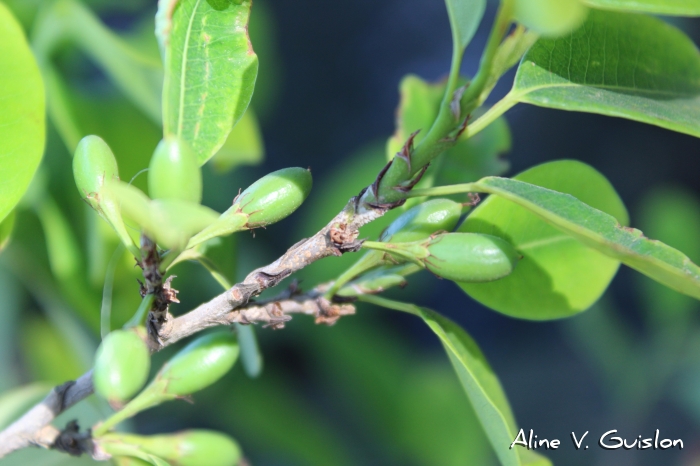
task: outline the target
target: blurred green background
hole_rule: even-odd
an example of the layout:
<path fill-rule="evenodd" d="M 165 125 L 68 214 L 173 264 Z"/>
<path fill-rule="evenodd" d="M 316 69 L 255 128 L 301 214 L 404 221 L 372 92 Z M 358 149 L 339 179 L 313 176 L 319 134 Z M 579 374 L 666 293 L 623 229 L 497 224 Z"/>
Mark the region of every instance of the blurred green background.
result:
<path fill-rule="evenodd" d="M 289 166 L 312 167 L 315 189 L 298 213 L 269 228 L 227 239 L 209 253 L 232 281 L 279 256 L 290 244 L 319 230 L 361 187 L 368 185 L 385 162 L 385 140 L 393 133 L 399 81 L 408 72 L 433 81 L 447 74 L 450 54 L 449 26 L 442 2 L 407 0 L 358 1 L 338 4 L 314 0 L 255 0 L 250 31 L 261 64 L 252 107 L 259 120 L 247 119 L 237 127 L 237 142 L 204 167 L 204 204 L 223 212 L 238 191 L 269 171 Z M 237 438 L 252 465 L 361 465 L 454 466 L 495 464 L 495 458 L 440 345 L 428 329 L 414 317 L 359 304 L 358 315 L 341 319 L 335 327 L 315 326 L 309 318 L 297 317 L 282 331 L 257 328 L 265 368 L 259 379 L 249 379 L 239 366 L 221 382 L 194 396 L 194 404 L 173 402 L 142 413 L 126 427 L 145 434 L 195 427 L 219 429 Z M 463 325 L 482 347 L 503 384 L 520 426 L 547 438 L 560 438 L 563 447 L 547 454 L 558 465 L 700 465 L 700 327 L 698 303 L 623 268 L 608 292 L 591 310 L 565 321 L 538 323 L 509 319 L 478 305 L 452 284 L 425 273 L 411 278 L 409 287 L 391 294 L 436 309 Z M 138 307 L 138 270 L 107 226 L 81 199 L 74 185 L 65 134 L 98 134 L 110 144 L 118 160 L 122 177 L 145 189 L 144 169 L 160 137 L 158 123 L 121 93 L 89 52 L 64 37 L 47 56 L 58 78 L 50 86 L 56 113 L 73 116 L 51 120 L 42 168 L 17 212 L 12 242 L 0 256 L 0 425 L 7 425 L 21 410 L 42 397 L 51 386 L 79 376 L 90 367 L 98 344 L 105 277 L 113 274 L 112 327 L 122 325 Z M 700 262 L 699 140 L 629 121 L 520 106 L 507 114 L 513 146 L 506 160 L 483 169 L 512 174 L 545 161 L 573 157 L 593 165 L 611 180 L 632 213 L 632 224 Z M 145 0 L 93 0 L 83 2 L 111 29 L 151 60 L 159 60 L 153 32 L 154 2 Z M 573 451 L 570 431 L 597 436 L 612 428 L 628 439 L 653 435 L 654 429 L 685 442 L 684 451 Z M 172 310 L 180 314 L 221 292 L 219 286 L 200 266 L 184 262 L 174 270 L 181 303 Z M 53 7 L 50 0 L 15 0 L 6 2 L 35 39 L 51 24 L 40 20 Z M 298 275 L 303 289 L 332 279 L 356 258 L 348 255 L 317 262 Z M 0 465 L 67 465 L 92 463 L 57 453 L 28 449 L 0 461 Z M 111 411 L 93 396 L 59 417 L 58 425 L 78 416 L 84 428 Z M 486 20 L 466 55 L 464 73 L 474 71 L 495 7 L 490 3 Z M 675 20 L 696 42 L 700 37 L 700 22 Z M 374 238 L 393 216 L 362 229 L 363 237 Z M 155 356 L 154 370 L 173 352 L 170 348 Z M 508 90 L 508 78 L 495 94 Z"/>

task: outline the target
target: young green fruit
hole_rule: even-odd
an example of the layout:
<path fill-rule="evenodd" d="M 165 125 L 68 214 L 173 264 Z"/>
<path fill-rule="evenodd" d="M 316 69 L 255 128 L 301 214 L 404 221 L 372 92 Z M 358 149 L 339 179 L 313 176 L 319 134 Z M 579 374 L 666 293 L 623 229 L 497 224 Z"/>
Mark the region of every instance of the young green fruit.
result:
<path fill-rule="evenodd" d="M 96 392 L 113 404 L 119 405 L 134 395 L 143 386 L 147 379 L 150 366 L 150 353 L 147 346 L 136 331 L 116 330 L 105 336 L 97 351 L 93 372 L 93 382 Z"/>
<path fill-rule="evenodd" d="M 307 197 L 312 187 L 312 178 L 309 170 L 296 167 L 292 167 L 273 172 L 258 180 L 241 193 L 233 207 L 228 210 L 240 210 L 245 214 L 249 215 L 248 224 L 263 226 L 274 223 L 286 217 L 295 211 Z"/>
<path fill-rule="evenodd" d="M 438 231 L 451 231 L 456 225 L 463 209 L 460 204 L 448 199 L 432 199 L 409 209 L 390 224 L 380 237 L 380 241 L 387 242 L 409 242 L 423 239 Z"/>
<path fill-rule="evenodd" d="M 188 145 L 174 136 L 166 136 L 157 146 L 151 159 L 149 167 L 148 182 L 149 195 L 153 199 L 171 199 L 189 201 L 197 204 L 201 202 L 202 192 L 202 179 L 201 170 L 197 162 L 195 155 Z"/>
<path fill-rule="evenodd" d="M 460 282 L 483 282 L 499 279 L 511 273 L 517 263 L 519 255 L 510 244 L 499 238 L 489 235 L 470 233 L 445 233 L 425 240 L 403 243 L 388 243 L 365 241 L 362 247 L 386 252 L 395 257 L 412 262 L 431 271 L 441 277 Z"/>
<path fill-rule="evenodd" d="M 490 235 L 471 233 L 451 233 L 436 237 L 429 244 L 427 248 L 430 255 L 424 261 L 427 268 L 432 272 L 441 277 L 458 282 L 485 282 L 498 279 L 510 274 L 514 269 L 520 256 L 510 244 L 500 238 Z"/>
<path fill-rule="evenodd" d="M 153 381 L 122 409 L 100 424 L 96 425 L 93 429 L 93 437 L 102 436 L 114 426 L 144 410 L 166 401 L 189 395 L 214 383 L 229 371 L 238 357 L 239 349 L 236 338 L 231 332 L 221 331 L 199 337 L 180 351 L 164 365 Z"/>
<path fill-rule="evenodd" d="M 231 369 L 239 354 L 239 347 L 235 335 L 227 331 L 221 331 L 198 338 L 184 348 L 165 364 L 157 376 L 155 382 L 159 380 L 167 382 L 164 393 L 168 395 L 185 396 L 205 388 L 218 380 Z"/>
<path fill-rule="evenodd" d="M 73 171 L 75 182 L 82 197 L 96 210 L 100 211 L 100 193 L 106 181 L 113 179 L 118 179 L 118 168 L 116 160 L 111 150 L 104 140 L 94 135 L 90 135 L 83 138 L 79 143 L 75 151 L 73 159 Z"/>
<path fill-rule="evenodd" d="M 569 33 L 579 27 L 585 19 L 589 10 L 583 3 L 578 0 L 516 0 L 515 3 L 514 15 L 517 21 L 543 36 L 556 37 Z"/>
<path fill-rule="evenodd" d="M 129 448 L 135 448 L 142 452 L 156 456 L 165 460 L 174 465 L 183 466 L 234 466 L 238 464 L 241 454 L 238 444 L 228 436 L 222 433 L 206 430 L 190 430 L 168 435 L 162 435 L 144 436 L 128 434 L 109 434 L 97 440 L 100 447 L 109 453 L 127 453 Z"/>

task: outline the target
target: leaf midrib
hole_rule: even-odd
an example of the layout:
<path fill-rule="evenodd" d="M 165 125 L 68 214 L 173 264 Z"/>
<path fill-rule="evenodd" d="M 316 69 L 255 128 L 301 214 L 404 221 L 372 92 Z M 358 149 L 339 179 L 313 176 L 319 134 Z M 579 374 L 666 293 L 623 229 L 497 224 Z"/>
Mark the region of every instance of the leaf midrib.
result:
<path fill-rule="evenodd" d="M 667 91 L 654 91 L 622 86 L 599 85 L 585 84 L 571 82 L 569 83 L 546 84 L 525 88 L 513 88 L 510 95 L 513 99 L 518 100 L 522 97 L 539 90 L 553 88 L 562 88 L 577 87 L 594 88 L 612 91 L 624 91 L 637 93 L 644 95 L 630 97 L 648 97 L 661 96 L 677 98 L 693 98 L 700 97 L 700 93 L 694 95 L 690 94 Z"/>
<path fill-rule="evenodd" d="M 182 135 L 184 109 L 185 91 L 186 88 L 185 83 L 187 59 L 189 48 L 189 43 L 194 20 L 197 15 L 197 10 L 202 0 L 196 0 L 196 4 L 194 5 L 186 33 L 183 49 L 182 62 L 181 60 L 180 85 L 180 91 L 179 106 L 177 126 L 177 135 L 180 136 Z"/>

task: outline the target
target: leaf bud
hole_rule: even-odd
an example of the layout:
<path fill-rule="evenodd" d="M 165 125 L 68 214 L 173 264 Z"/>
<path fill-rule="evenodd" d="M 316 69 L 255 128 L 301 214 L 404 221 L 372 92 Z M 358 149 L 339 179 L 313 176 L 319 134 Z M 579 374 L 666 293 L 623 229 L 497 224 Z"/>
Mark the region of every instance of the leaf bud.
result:
<path fill-rule="evenodd" d="M 202 178 L 201 171 L 195 155 L 187 143 L 174 136 L 166 136 L 157 146 L 150 161 L 148 177 L 148 186 L 150 197 L 154 199 L 168 199 L 188 201 L 197 204 L 201 202 L 202 192 Z"/>
<path fill-rule="evenodd" d="M 115 330 L 107 335 L 101 343 L 97 351 L 93 372 L 93 384 L 97 393 L 114 405 L 119 405 L 136 394 L 138 390 L 142 388 L 147 379 L 150 366 L 150 353 L 146 344 L 135 331 L 125 330 Z"/>

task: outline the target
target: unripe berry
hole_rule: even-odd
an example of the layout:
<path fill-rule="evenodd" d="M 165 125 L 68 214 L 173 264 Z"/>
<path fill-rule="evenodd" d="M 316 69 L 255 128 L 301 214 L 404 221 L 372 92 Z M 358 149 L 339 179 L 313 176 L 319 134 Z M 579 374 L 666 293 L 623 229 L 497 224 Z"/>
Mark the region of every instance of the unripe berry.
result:
<path fill-rule="evenodd" d="M 79 143 L 75 151 L 73 159 L 73 171 L 75 182 L 82 197 L 95 209 L 99 211 L 100 192 L 106 181 L 113 179 L 118 179 L 118 166 L 113 153 L 104 140 L 97 136 L 91 135 L 83 138 Z"/>
<path fill-rule="evenodd" d="M 166 363 L 158 374 L 154 383 L 161 381 L 166 381 L 164 393 L 168 395 L 185 396 L 205 388 L 218 380 L 231 369 L 239 354 L 239 346 L 235 337 L 231 332 L 221 331 L 198 338 L 184 348 Z"/>
<path fill-rule="evenodd" d="M 428 269 L 440 277 L 459 282 L 485 282 L 495 280 L 510 274 L 515 267 L 520 256 L 510 244 L 500 238 L 490 235 L 471 233 L 451 233 L 435 237 L 427 247 L 430 256 L 425 259 L 425 264 Z"/>
<path fill-rule="evenodd" d="M 136 394 L 138 390 L 142 388 L 147 379 L 150 366 L 150 354 L 147 346 L 142 339 L 135 331 L 123 330 L 115 330 L 105 337 L 97 350 L 93 373 L 93 382 L 96 392 L 112 404 L 119 405 Z"/>
<path fill-rule="evenodd" d="M 232 209 L 239 205 L 242 212 L 249 215 L 248 223 L 262 226 L 274 223 L 286 217 L 295 211 L 307 197 L 312 187 L 312 178 L 309 170 L 296 167 L 291 167 L 273 172 L 258 180 L 241 193 Z"/>
<path fill-rule="evenodd" d="M 201 170 L 193 152 L 187 144 L 174 136 L 166 136 L 157 146 L 151 159 L 149 167 L 148 180 L 149 195 L 153 199 L 172 199 L 200 203 L 202 195 L 202 179 Z"/>
<path fill-rule="evenodd" d="M 456 225 L 460 217 L 462 209 L 460 204 L 448 199 L 432 199 L 411 208 L 394 220 L 381 235 L 380 241 L 389 242 L 409 242 L 423 239 L 438 231 L 451 231 Z"/>

